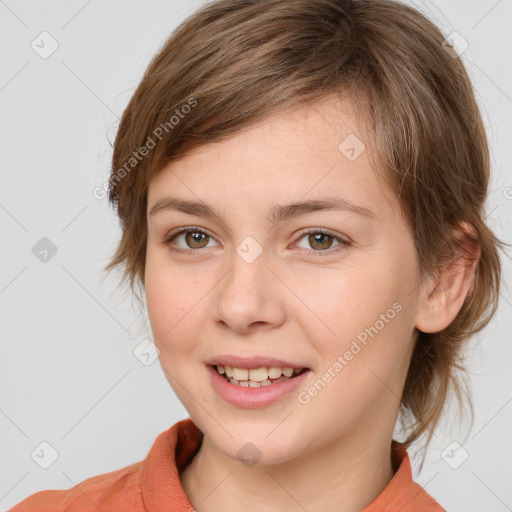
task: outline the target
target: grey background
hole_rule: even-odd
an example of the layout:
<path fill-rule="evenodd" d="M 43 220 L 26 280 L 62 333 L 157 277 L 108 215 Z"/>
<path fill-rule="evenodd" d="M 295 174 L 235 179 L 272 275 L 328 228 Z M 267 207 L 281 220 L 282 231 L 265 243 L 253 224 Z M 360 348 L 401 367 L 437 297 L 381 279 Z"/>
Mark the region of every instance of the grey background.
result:
<path fill-rule="evenodd" d="M 67 489 L 89 477 L 118 469 L 144 458 L 157 435 L 188 414 L 171 391 L 157 361 L 146 366 L 132 352 L 150 334 L 146 317 L 140 318 L 129 297 L 115 290 L 116 278 L 103 279 L 101 271 L 114 248 L 120 233 L 117 220 L 106 201 L 93 197 L 93 190 L 107 180 L 116 123 L 149 61 L 174 27 L 204 2 L 198 0 L 136 1 L 118 0 L 57 0 L 50 2 L 0 0 L 0 93 L 1 161 L 0 214 L 1 236 L 0 294 L 0 380 L 0 510 L 5 510 L 30 494 L 42 489 Z M 435 435 L 421 474 L 413 450 L 411 454 L 415 479 L 450 512 L 497 512 L 512 510 L 512 384 L 510 379 L 512 294 L 505 284 L 498 314 L 486 330 L 471 342 L 468 360 L 475 407 L 475 422 L 472 430 L 456 427 L 450 417 Z M 512 139 L 511 0 L 489 1 L 438 0 L 413 3 L 440 25 L 446 35 L 456 30 L 470 45 L 462 56 L 473 79 L 489 133 L 494 174 L 488 208 L 488 221 L 499 237 L 511 241 L 512 187 L 510 143 Z M 467 451 L 468 459 L 453 469 L 440 454 L 454 440 L 464 446 L 454 454 L 452 465 Z M 57 249 L 56 255 L 49 251 L 46 263 L 37 258 L 32 249 L 45 236 Z M 30 455 L 35 450 L 41 461 L 52 452 L 39 444 L 46 440 L 59 454 L 48 470 L 40 467 Z M 38 36 L 46 30 L 60 46 L 45 60 L 30 46 L 33 40 L 47 52 L 52 42 Z M 503 259 L 505 283 L 511 276 L 510 259 Z"/>

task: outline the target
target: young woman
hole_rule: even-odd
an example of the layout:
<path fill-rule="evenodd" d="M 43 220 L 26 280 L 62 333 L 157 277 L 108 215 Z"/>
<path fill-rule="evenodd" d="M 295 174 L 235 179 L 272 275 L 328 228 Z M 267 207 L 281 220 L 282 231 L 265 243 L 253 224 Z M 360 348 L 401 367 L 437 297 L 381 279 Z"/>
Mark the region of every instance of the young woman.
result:
<path fill-rule="evenodd" d="M 144 461 L 89 479 L 70 489 L 37 492 L 11 511 L 200 511 L 440 511 L 444 508 L 413 480 L 407 449 L 417 439 L 427 445 L 451 390 L 460 397 L 461 351 L 468 337 L 484 327 L 496 309 L 500 279 L 499 242 L 483 220 L 489 177 L 489 158 L 485 132 L 466 71 L 439 29 L 413 8 L 390 0 L 222 0 L 206 4 L 175 31 L 151 63 L 123 115 L 115 143 L 109 196 L 121 219 L 122 237 L 108 270 L 120 265 L 141 303 L 145 299 L 162 370 L 190 416 L 159 435 Z M 398 420 L 406 434 L 402 443 L 392 438 Z"/>

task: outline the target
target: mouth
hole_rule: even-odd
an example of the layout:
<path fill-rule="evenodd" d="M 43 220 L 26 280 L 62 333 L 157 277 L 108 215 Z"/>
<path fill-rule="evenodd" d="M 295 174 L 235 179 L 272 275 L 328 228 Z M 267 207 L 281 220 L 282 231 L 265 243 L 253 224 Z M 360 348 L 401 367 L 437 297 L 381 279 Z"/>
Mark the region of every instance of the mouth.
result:
<path fill-rule="evenodd" d="M 215 392 L 227 403 L 241 409 L 250 409 L 270 406 L 293 395 L 296 390 L 306 384 L 312 369 L 291 362 L 264 356 L 257 356 L 245 357 L 226 354 L 206 362 L 211 379 L 210 381 Z"/>
<path fill-rule="evenodd" d="M 248 368 L 240 368 L 227 365 L 218 364 L 216 365 L 210 365 L 214 370 L 228 382 L 237 386 L 255 388 L 269 386 L 276 383 L 288 381 L 309 370 L 308 368 L 297 368 L 273 366 L 268 367 Z"/>

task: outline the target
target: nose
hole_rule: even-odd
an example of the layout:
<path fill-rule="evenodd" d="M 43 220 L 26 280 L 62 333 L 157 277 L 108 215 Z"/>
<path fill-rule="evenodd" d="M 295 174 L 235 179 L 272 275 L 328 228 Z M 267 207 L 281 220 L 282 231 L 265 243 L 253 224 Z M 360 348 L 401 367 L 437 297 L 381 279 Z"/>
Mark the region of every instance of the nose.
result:
<path fill-rule="evenodd" d="M 212 291 L 216 292 L 215 301 L 215 322 L 225 328 L 229 328 L 241 334 L 245 334 L 259 330 L 268 330 L 277 328 L 284 322 L 286 314 L 284 298 L 284 288 L 281 282 L 276 277 L 276 269 L 269 269 L 269 262 L 264 252 L 254 261 L 250 262 L 245 261 L 238 253 L 234 252 L 230 262 L 231 267 L 224 279 Z"/>

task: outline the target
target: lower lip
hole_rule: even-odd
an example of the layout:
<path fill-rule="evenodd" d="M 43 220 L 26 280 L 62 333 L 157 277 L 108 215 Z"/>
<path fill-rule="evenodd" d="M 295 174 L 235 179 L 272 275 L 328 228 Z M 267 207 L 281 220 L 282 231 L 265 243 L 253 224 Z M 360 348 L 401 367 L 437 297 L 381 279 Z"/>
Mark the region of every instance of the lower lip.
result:
<path fill-rule="evenodd" d="M 232 384 L 219 374 L 215 367 L 208 366 L 208 370 L 211 375 L 212 384 L 216 392 L 228 403 L 235 406 L 243 408 L 255 408 L 268 406 L 274 403 L 283 397 L 290 394 L 301 385 L 309 375 L 310 370 L 305 370 L 300 374 L 288 380 L 279 382 L 265 386 L 253 388 L 249 387 L 244 387 L 234 384 Z"/>

